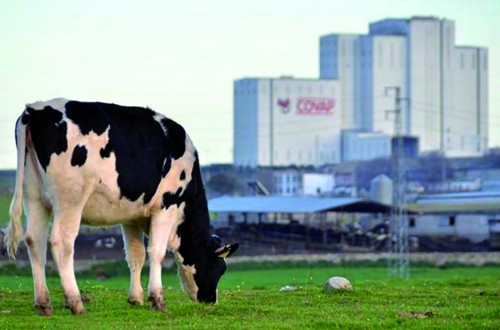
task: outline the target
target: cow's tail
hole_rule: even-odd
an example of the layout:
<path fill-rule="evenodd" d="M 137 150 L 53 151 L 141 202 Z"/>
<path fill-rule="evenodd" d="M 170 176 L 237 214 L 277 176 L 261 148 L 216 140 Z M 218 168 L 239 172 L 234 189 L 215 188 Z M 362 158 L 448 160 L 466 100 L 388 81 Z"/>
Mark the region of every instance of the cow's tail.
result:
<path fill-rule="evenodd" d="M 15 259 L 16 252 L 23 235 L 23 229 L 21 220 L 22 210 L 22 196 L 26 150 L 26 143 L 27 123 L 24 123 L 20 116 L 16 124 L 17 157 L 17 171 L 14 194 L 11 203 L 9 212 L 10 214 L 10 222 L 7 229 L 6 235 L 4 239 L 8 254 L 10 258 Z"/>

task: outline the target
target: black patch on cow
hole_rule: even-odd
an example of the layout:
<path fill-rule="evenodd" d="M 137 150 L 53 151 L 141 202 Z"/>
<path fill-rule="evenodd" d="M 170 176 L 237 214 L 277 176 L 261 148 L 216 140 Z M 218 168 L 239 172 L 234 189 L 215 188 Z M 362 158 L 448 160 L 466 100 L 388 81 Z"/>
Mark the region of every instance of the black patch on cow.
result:
<path fill-rule="evenodd" d="M 78 166 L 80 167 L 84 165 L 86 161 L 87 157 L 87 148 L 84 146 L 76 146 L 74 149 L 71 160 L 71 165 L 74 166 Z"/>
<path fill-rule="evenodd" d="M 170 171 L 172 160 L 172 158 L 167 156 L 165 160 L 165 162 L 163 166 L 162 173 L 162 177 L 165 177 L 168 173 Z"/>
<path fill-rule="evenodd" d="M 226 267 L 224 259 L 216 256 L 212 237 L 209 233 L 209 220 L 208 205 L 201 175 L 199 163 L 197 155 L 195 155 L 196 159 L 193 165 L 192 177 L 187 186 L 180 199 L 185 202 L 184 215 L 184 220 L 179 226 L 177 232 L 181 239 L 181 243 L 178 250 L 183 259 L 184 265 L 195 265 L 196 271 L 194 278 L 199 289 L 197 295 L 198 301 L 205 302 L 214 303 L 216 299 L 217 284 L 222 275 L 225 271 Z"/>
<path fill-rule="evenodd" d="M 21 119 L 22 124 L 26 125 L 31 119 L 31 115 L 28 113 L 23 113 L 23 114 L 20 119 Z"/>
<path fill-rule="evenodd" d="M 182 201 L 180 197 L 180 193 L 182 192 L 182 188 L 180 188 L 173 194 L 168 192 L 163 194 L 162 199 L 162 208 L 168 209 L 168 207 L 174 204 L 178 206 L 180 205 Z"/>
<path fill-rule="evenodd" d="M 68 101 L 65 106 L 66 110 L 66 116 L 78 126 L 82 134 L 87 135 L 92 131 L 96 134 L 100 135 L 104 133 L 109 125 L 109 119 L 102 108 L 97 106 L 93 107 L 89 107 L 87 103 L 72 101 Z"/>
<path fill-rule="evenodd" d="M 185 152 L 185 148 L 186 134 L 184 128 L 180 125 L 168 118 L 163 118 L 161 122 L 166 131 L 166 134 L 169 141 L 173 141 L 169 144 L 170 146 L 170 151 L 174 159 L 180 158 Z"/>
<path fill-rule="evenodd" d="M 180 175 L 180 180 L 185 180 L 186 178 L 186 174 L 184 170 L 183 170 Z"/>
<path fill-rule="evenodd" d="M 100 156 L 105 159 L 113 152 L 116 158 L 116 170 L 118 174 L 118 185 L 122 196 L 134 202 L 144 195 L 144 202 L 149 203 L 154 195 L 161 180 L 171 168 L 171 158 L 177 158 L 181 148 L 183 155 L 185 147 L 185 133 L 183 128 L 173 121 L 164 119 L 171 131 L 178 133 L 165 135 L 163 127 L 155 118 L 158 114 L 149 109 L 138 107 L 129 107 L 97 102 L 98 103 L 88 103 L 71 101 L 66 104 L 66 116 L 79 127 L 82 134 L 87 134 L 92 131 L 98 134 L 103 134 L 109 126 L 109 140 L 107 145 L 100 150 Z"/>
<path fill-rule="evenodd" d="M 23 114 L 16 120 L 14 136 L 15 136 L 15 144 L 17 149 L 18 147 L 18 142 L 17 129 L 21 122 L 24 126 L 25 125 L 29 122 L 30 117 L 28 117 L 26 118 L 26 122 L 23 122 L 24 117 L 25 119 L 25 114 Z M 28 149 L 27 144 L 26 144 L 23 152 L 25 153 L 24 156 L 24 166 L 26 166 Z"/>
<path fill-rule="evenodd" d="M 202 180 L 197 156 L 192 171 L 192 178 L 187 185 L 185 190 L 180 198 L 182 202 L 185 201 L 186 205 L 184 211 L 184 221 L 178 228 L 178 233 L 181 238 L 188 238 L 189 244 L 182 244 L 182 239 L 179 251 L 184 259 L 184 264 L 189 265 L 195 264 L 200 257 L 199 253 L 200 249 L 204 249 L 208 245 L 211 238 L 209 234 L 209 220 L 208 205 Z M 195 240 L 191 236 L 196 236 Z"/>
<path fill-rule="evenodd" d="M 113 152 L 111 145 L 108 143 L 105 147 L 100 149 L 100 154 L 101 158 L 109 158 L 111 154 L 112 150 Z"/>
<path fill-rule="evenodd" d="M 46 171 L 48 165 L 49 165 L 51 154 L 57 154 L 57 156 L 68 149 L 66 134 L 67 134 L 67 124 L 63 120 L 63 114 L 59 111 L 47 105 L 43 110 L 36 110 L 28 107 L 26 110 L 28 114 L 23 115 L 21 120 L 27 124 L 31 135 L 31 139 L 35 149 L 36 154 L 42 168 Z"/>

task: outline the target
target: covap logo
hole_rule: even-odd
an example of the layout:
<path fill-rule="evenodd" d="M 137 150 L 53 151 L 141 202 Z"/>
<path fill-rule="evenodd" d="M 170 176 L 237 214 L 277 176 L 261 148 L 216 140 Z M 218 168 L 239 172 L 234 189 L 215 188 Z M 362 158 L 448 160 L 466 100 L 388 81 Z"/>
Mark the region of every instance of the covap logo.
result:
<path fill-rule="evenodd" d="M 290 99 L 288 98 L 283 100 L 279 99 L 277 100 L 277 104 L 279 107 L 282 113 L 286 114 L 290 112 Z"/>
<path fill-rule="evenodd" d="M 329 116 L 334 114 L 334 109 L 336 105 L 336 100 L 333 98 L 309 97 L 298 97 L 294 103 L 294 114 L 301 116 Z M 277 99 L 277 105 L 283 114 L 291 113 L 292 109 L 292 103 L 289 97 L 285 99 Z"/>

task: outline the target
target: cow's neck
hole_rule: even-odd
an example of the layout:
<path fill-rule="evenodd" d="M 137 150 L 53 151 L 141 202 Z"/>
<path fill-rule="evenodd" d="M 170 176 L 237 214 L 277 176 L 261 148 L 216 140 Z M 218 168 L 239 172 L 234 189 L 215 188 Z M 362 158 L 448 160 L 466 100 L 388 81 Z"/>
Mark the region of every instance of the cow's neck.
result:
<path fill-rule="evenodd" d="M 193 264 L 198 259 L 206 254 L 210 239 L 209 226 L 209 214 L 207 201 L 199 167 L 198 161 L 196 161 L 193 171 L 193 182 L 189 183 L 194 185 L 194 193 L 186 202 L 184 222 L 179 226 L 178 231 L 181 239 L 178 251 L 184 260 L 184 264 Z"/>

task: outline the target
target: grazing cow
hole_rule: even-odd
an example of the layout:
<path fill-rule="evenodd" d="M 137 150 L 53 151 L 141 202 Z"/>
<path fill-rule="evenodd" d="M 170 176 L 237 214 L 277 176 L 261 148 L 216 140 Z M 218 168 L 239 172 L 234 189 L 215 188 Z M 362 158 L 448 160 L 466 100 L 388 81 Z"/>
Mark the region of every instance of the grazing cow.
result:
<path fill-rule="evenodd" d="M 114 104 L 80 102 L 60 99 L 29 104 L 16 122 L 16 139 L 18 150 L 16 187 L 10 210 L 11 219 L 5 240 L 9 254 L 13 259 L 23 234 L 21 220 L 22 202 L 27 219 L 26 240 L 34 278 L 35 304 L 41 315 L 52 315 L 53 311 L 46 284 L 45 271 L 47 244 L 48 239 L 59 272 L 67 303 L 73 314 L 79 314 L 85 311 L 75 277 L 73 264 L 74 244 L 81 223 L 94 226 L 121 225 L 127 260 L 131 274 L 128 300 L 129 304 L 142 304 L 144 298 L 139 276 L 145 260 L 144 233 L 149 237 L 148 253 L 150 264 L 148 295 L 154 310 L 165 311 L 161 277 L 161 264 L 167 249 L 174 252 L 183 289 L 193 301 L 215 303 L 217 299 L 217 284 L 226 269 L 224 258 L 230 256 L 238 248 L 238 244 L 224 245 L 218 237 L 209 235 L 209 213 L 197 153 L 189 137 L 179 124 L 147 108 L 118 106 Z"/>

